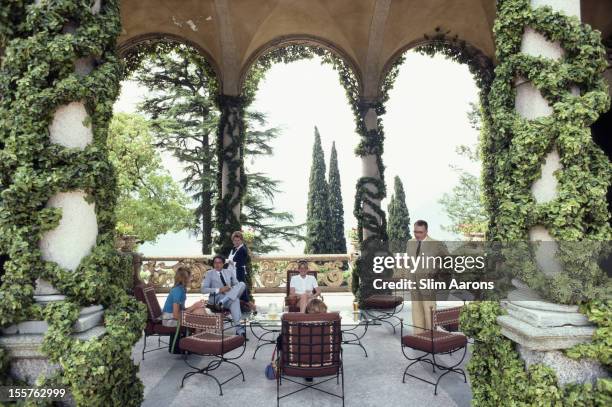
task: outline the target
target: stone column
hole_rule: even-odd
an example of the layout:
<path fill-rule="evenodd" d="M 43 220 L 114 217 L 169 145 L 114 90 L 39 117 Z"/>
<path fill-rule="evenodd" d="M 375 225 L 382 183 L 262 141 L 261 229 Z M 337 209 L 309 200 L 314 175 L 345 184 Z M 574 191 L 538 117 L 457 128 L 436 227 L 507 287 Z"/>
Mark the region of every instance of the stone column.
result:
<path fill-rule="evenodd" d="M 535 292 L 521 282 L 515 280 L 516 291 L 510 293 L 507 301 L 503 304 L 508 314 L 498 318 L 502 333 L 507 337 L 517 343 L 517 350 L 528 366 L 535 363 L 541 363 L 550 367 L 556 372 L 560 384 L 593 382 L 597 378 L 608 374 L 598 363 L 588 360 L 574 360 L 566 357 L 561 351 L 577 344 L 591 341 L 595 329 L 575 305 L 559 305 L 542 300 Z M 530 120 L 551 115 L 554 111 L 535 86 L 524 78 L 517 78 L 515 83 L 516 91 L 515 109 L 521 117 Z M 542 204 L 557 199 L 558 195 L 555 171 L 563 171 L 560 161 L 559 153 L 554 147 L 547 155 L 541 170 L 541 177 L 533 183 L 531 190 L 536 202 Z M 563 272 L 562 267 L 554 255 L 557 245 L 547 229 L 542 224 L 529 229 L 529 237 L 531 241 L 545 242 L 536 253 L 536 261 L 542 272 L 549 276 Z M 558 60 L 563 58 L 565 52 L 559 44 L 548 41 L 543 35 L 528 27 L 523 34 L 521 52 L 525 54 Z M 580 0 L 531 0 L 532 7 L 550 6 L 557 11 L 580 18 Z M 579 91 L 577 86 L 569 90 L 576 95 Z"/>
<path fill-rule="evenodd" d="M 85 256 L 89 255 L 96 244 L 98 233 L 98 224 L 94 204 L 88 202 L 86 192 L 81 190 L 73 190 L 56 193 L 48 201 L 45 207 L 61 209 L 62 216 L 56 228 L 44 234 L 39 243 L 43 260 L 57 263 L 62 268 L 74 271 Z M 49 366 L 46 356 L 38 351 L 48 327 L 47 321 L 25 321 L 1 329 L 0 346 L 8 348 L 11 359 L 11 374 L 15 377 L 32 383 L 40 373 L 53 371 L 57 366 Z M 85 107 L 85 101 L 74 101 L 56 108 L 48 129 L 50 142 L 67 148 L 83 150 L 93 142 L 93 134 L 90 119 Z M 79 318 L 73 328 L 75 337 L 86 339 L 103 335 L 105 331 L 103 324 L 104 309 L 100 304 L 86 307 L 82 307 Z M 35 286 L 34 301 L 43 306 L 51 302 L 65 300 L 64 296 L 46 280 L 38 279 Z M 74 61 L 74 71 L 80 76 L 87 76 L 95 67 L 95 57 L 83 57 Z M 78 27 L 78 23 L 70 21 L 66 23 L 63 29 L 63 33 L 74 33 Z M 96 0 L 92 6 L 92 13 L 97 14 L 100 10 L 101 0 Z"/>
<path fill-rule="evenodd" d="M 367 134 L 371 134 L 379 131 L 378 116 L 376 109 L 376 102 L 365 101 L 361 103 L 362 109 L 362 116 Z M 379 180 L 383 180 L 383 174 L 380 173 L 378 163 L 378 156 L 367 151 L 361 156 L 362 164 L 362 177 L 367 178 L 373 178 Z M 369 202 L 364 200 L 362 208 L 364 214 L 374 217 L 378 226 L 382 226 L 383 220 L 380 215 L 374 210 L 374 205 L 380 207 L 381 203 L 381 199 L 377 198 L 370 198 Z M 371 183 L 368 183 L 364 186 L 375 195 L 380 192 L 376 186 Z M 375 234 L 364 226 L 362 230 L 364 241 Z"/>
<path fill-rule="evenodd" d="M 220 242 L 224 247 L 230 243 L 229 238 L 233 231 L 240 229 L 241 201 L 246 187 L 246 177 L 244 169 L 243 151 L 244 147 L 244 101 L 242 97 L 230 95 L 219 95 L 219 106 L 221 110 L 221 115 L 219 131 L 219 143 L 218 152 L 220 179 L 219 185 L 220 195 L 220 201 L 217 207 L 217 224 L 220 235 Z"/>

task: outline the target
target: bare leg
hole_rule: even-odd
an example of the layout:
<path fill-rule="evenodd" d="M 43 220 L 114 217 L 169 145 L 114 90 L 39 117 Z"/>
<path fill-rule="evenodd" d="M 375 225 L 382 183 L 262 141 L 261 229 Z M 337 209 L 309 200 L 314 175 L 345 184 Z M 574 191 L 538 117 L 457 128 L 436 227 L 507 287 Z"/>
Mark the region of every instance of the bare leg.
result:
<path fill-rule="evenodd" d="M 310 297 L 307 293 L 303 293 L 305 294 L 301 294 L 300 299 L 300 303 L 299 301 L 300 307 L 300 312 L 305 313 L 307 305 L 309 301 Z"/>

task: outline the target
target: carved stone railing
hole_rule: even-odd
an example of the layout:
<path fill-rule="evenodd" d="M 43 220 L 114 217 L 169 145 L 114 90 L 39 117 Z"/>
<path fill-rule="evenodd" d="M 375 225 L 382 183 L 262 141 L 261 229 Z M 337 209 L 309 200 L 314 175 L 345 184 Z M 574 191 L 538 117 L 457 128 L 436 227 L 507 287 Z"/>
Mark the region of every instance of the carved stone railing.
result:
<path fill-rule="evenodd" d="M 348 254 L 318 254 L 314 255 L 252 255 L 252 264 L 254 292 L 285 292 L 287 270 L 297 270 L 297 261 L 303 259 L 307 260 L 309 268 L 318 272 L 317 278 L 319 284 L 324 291 L 350 291 L 352 257 Z M 199 291 L 207 270 L 211 269 L 210 264 L 211 256 L 196 256 L 184 257 L 162 256 L 145 256 L 141 258 L 140 279 L 155 286 L 157 292 L 168 292 L 174 284 L 174 272 L 180 265 L 187 265 L 191 270 L 192 280 L 188 291 L 195 292 Z"/>

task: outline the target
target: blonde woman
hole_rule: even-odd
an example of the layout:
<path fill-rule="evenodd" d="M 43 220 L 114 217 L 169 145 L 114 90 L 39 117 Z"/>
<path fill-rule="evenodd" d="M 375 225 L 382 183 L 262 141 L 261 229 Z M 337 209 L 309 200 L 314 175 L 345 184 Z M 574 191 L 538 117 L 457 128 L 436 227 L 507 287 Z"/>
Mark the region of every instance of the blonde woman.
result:
<path fill-rule="evenodd" d="M 228 256 L 228 263 L 233 264 L 235 268 L 237 280 L 246 284 L 247 284 L 247 275 L 248 271 L 246 266 L 248 258 L 248 249 L 244 242 L 244 237 L 242 231 L 236 231 L 232 233 L 231 238 L 233 246 Z M 252 311 L 256 311 L 255 303 L 250 301 L 250 294 L 247 287 L 241 295 L 240 298 L 241 302 L 248 304 Z"/>
<path fill-rule="evenodd" d="M 315 299 L 310 300 L 306 307 L 305 312 L 307 314 L 323 313 L 327 313 L 327 307 L 325 303 L 321 300 L 317 298 L 313 298 Z"/>
<path fill-rule="evenodd" d="M 181 311 L 192 311 L 204 307 L 204 303 L 202 299 L 186 309 L 185 307 L 187 288 L 191 280 L 190 270 L 185 267 L 180 267 L 176 270 L 174 278 L 175 282 L 174 286 L 169 293 L 162 310 L 162 326 L 176 327 L 180 318 Z"/>

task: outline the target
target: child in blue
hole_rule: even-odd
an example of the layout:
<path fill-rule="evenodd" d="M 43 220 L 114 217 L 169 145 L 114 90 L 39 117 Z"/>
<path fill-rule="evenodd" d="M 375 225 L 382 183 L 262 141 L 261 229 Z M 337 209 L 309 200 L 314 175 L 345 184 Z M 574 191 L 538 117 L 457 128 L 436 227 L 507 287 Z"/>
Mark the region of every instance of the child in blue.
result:
<path fill-rule="evenodd" d="M 192 311 L 198 308 L 202 308 L 204 304 L 202 300 L 199 301 L 187 308 L 185 308 L 187 289 L 191 279 L 190 272 L 186 267 L 179 267 L 175 273 L 175 284 L 169 293 L 162 310 L 162 325 L 170 327 L 176 327 L 182 311 Z"/>

